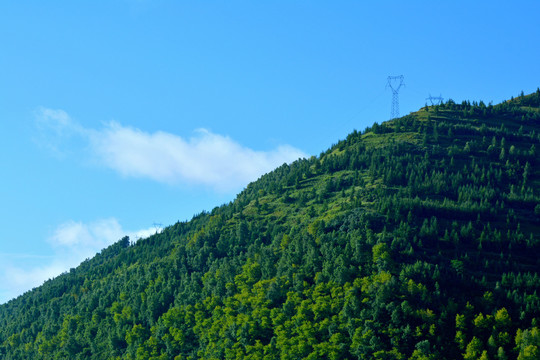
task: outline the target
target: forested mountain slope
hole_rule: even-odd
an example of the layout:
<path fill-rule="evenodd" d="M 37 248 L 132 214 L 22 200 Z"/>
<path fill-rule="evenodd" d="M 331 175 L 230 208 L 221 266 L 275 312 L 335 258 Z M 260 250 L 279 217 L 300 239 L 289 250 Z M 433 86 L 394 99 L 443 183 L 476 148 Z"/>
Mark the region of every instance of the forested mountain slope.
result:
<path fill-rule="evenodd" d="M 5 359 L 394 359 L 539 359 L 540 346 L 540 95 L 540 91 L 493 106 L 480 103 L 445 104 L 423 108 L 416 113 L 356 132 L 318 156 L 284 165 L 249 185 L 233 202 L 166 228 L 163 232 L 132 244 L 125 238 L 68 272 L 0 307 L 0 358 Z"/>

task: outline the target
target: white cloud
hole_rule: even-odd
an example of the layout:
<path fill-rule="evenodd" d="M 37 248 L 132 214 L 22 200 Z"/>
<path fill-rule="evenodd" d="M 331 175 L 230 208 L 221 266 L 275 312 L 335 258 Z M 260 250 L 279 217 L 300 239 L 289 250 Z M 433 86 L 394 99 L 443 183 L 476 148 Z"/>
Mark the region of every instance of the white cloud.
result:
<path fill-rule="evenodd" d="M 159 228 L 153 227 L 136 231 L 125 231 L 116 218 L 99 219 L 94 222 L 86 224 L 81 222 L 69 221 L 58 226 L 53 235 L 49 238 L 49 242 L 55 247 L 64 247 L 81 249 L 88 248 L 94 253 L 107 246 L 119 240 L 125 236 L 129 236 L 132 241 L 141 238 L 145 238 L 161 230 Z"/>
<path fill-rule="evenodd" d="M 244 146 L 227 136 L 216 134 L 204 129 L 197 129 L 193 136 L 187 139 L 177 135 L 161 131 L 150 133 L 132 127 L 124 126 L 116 122 L 109 122 L 100 129 L 92 129 L 84 128 L 72 121 L 68 114 L 61 110 L 42 109 L 38 118 L 45 124 L 49 125 L 58 136 L 66 136 L 75 134 L 84 138 L 90 144 L 91 156 L 99 163 L 127 177 L 148 178 L 159 182 L 171 184 L 199 184 L 221 191 L 235 190 L 243 186 L 284 163 L 289 163 L 307 155 L 300 150 L 288 145 L 282 145 L 270 151 L 257 151 Z"/>
<path fill-rule="evenodd" d="M 243 146 L 228 137 L 212 133 L 204 129 L 197 130 L 194 136 L 187 140 L 179 136 L 163 132 L 157 132 L 152 134 L 111 122 L 104 130 L 92 133 L 91 142 L 95 153 L 105 165 L 125 176 L 144 177 L 158 181 L 172 184 L 181 182 L 195 184 L 203 184 L 219 190 L 229 190 L 244 185 L 285 162 L 289 163 L 306 155 L 302 152 L 290 146 L 281 146 L 274 150 L 266 152 L 253 150 Z"/>
<path fill-rule="evenodd" d="M 48 241 L 54 254 L 50 256 L 34 256 L 30 254 L 0 254 L 0 303 L 4 302 L 42 284 L 47 280 L 55 277 L 68 270 L 77 266 L 86 259 L 92 257 L 98 252 L 125 236 L 129 236 L 132 241 L 147 237 L 161 230 L 154 227 L 133 231 L 124 230 L 116 218 L 107 218 L 86 224 L 81 222 L 69 221 L 58 226 Z"/>
<path fill-rule="evenodd" d="M 41 107 L 35 113 L 37 132 L 33 140 L 40 146 L 46 149 L 56 156 L 62 158 L 66 156 L 78 142 L 81 136 L 86 137 L 87 131 L 77 123 L 71 119 L 69 115 L 64 111 L 45 108 Z"/>
<path fill-rule="evenodd" d="M 27 269 L 11 264 L 4 265 L 2 269 L 3 284 L 2 286 L 3 290 L 2 294 L 4 298 L 0 298 L 0 303 L 8 300 L 21 294 L 26 291 L 41 285 L 45 281 L 55 277 L 67 270 L 76 265 L 71 266 L 71 262 L 66 259 L 63 262 L 56 258 L 53 262 L 42 266 L 37 266 Z"/>
<path fill-rule="evenodd" d="M 70 132 L 77 128 L 77 127 L 66 112 L 60 109 L 50 109 L 42 107 L 38 109 L 36 114 L 37 122 L 38 126 L 51 130 L 57 133 L 57 135 L 64 135 L 68 132 Z"/>

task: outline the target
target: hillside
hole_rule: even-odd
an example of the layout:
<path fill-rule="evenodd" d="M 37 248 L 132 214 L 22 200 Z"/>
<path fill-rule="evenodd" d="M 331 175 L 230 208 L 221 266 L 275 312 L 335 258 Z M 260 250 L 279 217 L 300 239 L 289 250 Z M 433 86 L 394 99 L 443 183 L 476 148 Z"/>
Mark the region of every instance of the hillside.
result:
<path fill-rule="evenodd" d="M 452 102 L 423 108 L 410 115 L 353 133 L 318 156 L 282 166 L 249 185 L 232 202 L 166 228 L 160 233 L 132 244 L 126 237 L 81 265 L 0 307 L 0 358 L 5 359 L 460 359 L 540 359 L 540 90 L 528 96 L 522 95 L 497 105 Z"/>

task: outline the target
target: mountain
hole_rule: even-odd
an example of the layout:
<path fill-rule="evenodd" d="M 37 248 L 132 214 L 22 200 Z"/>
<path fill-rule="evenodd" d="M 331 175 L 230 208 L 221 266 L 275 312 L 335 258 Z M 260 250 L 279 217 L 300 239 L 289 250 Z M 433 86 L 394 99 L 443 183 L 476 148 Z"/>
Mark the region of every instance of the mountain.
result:
<path fill-rule="evenodd" d="M 434 359 L 539 359 L 540 343 L 540 90 L 497 104 L 445 102 L 352 134 L 316 157 L 284 165 L 247 186 L 233 202 L 194 216 L 190 222 L 179 222 L 150 237 L 133 243 L 126 237 L 70 271 L 0 307 L 0 358 L 5 359 Z"/>

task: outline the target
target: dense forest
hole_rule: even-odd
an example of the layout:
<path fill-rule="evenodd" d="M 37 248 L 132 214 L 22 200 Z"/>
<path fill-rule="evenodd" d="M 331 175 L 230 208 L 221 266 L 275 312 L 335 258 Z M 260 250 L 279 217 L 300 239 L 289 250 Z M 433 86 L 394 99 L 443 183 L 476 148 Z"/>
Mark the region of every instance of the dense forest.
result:
<path fill-rule="evenodd" d="M 451 100 L 351 134 L 320 155 L 285 164 L 248 185 L 232 202 L 168 227 L 153 236 L 133 243 L 127 236 L 75 268 L 0 307 L 0 359 L 508 359 L 540 359 L 540 90 L 496 105 L 466 101 L 459 104 Z"/>

